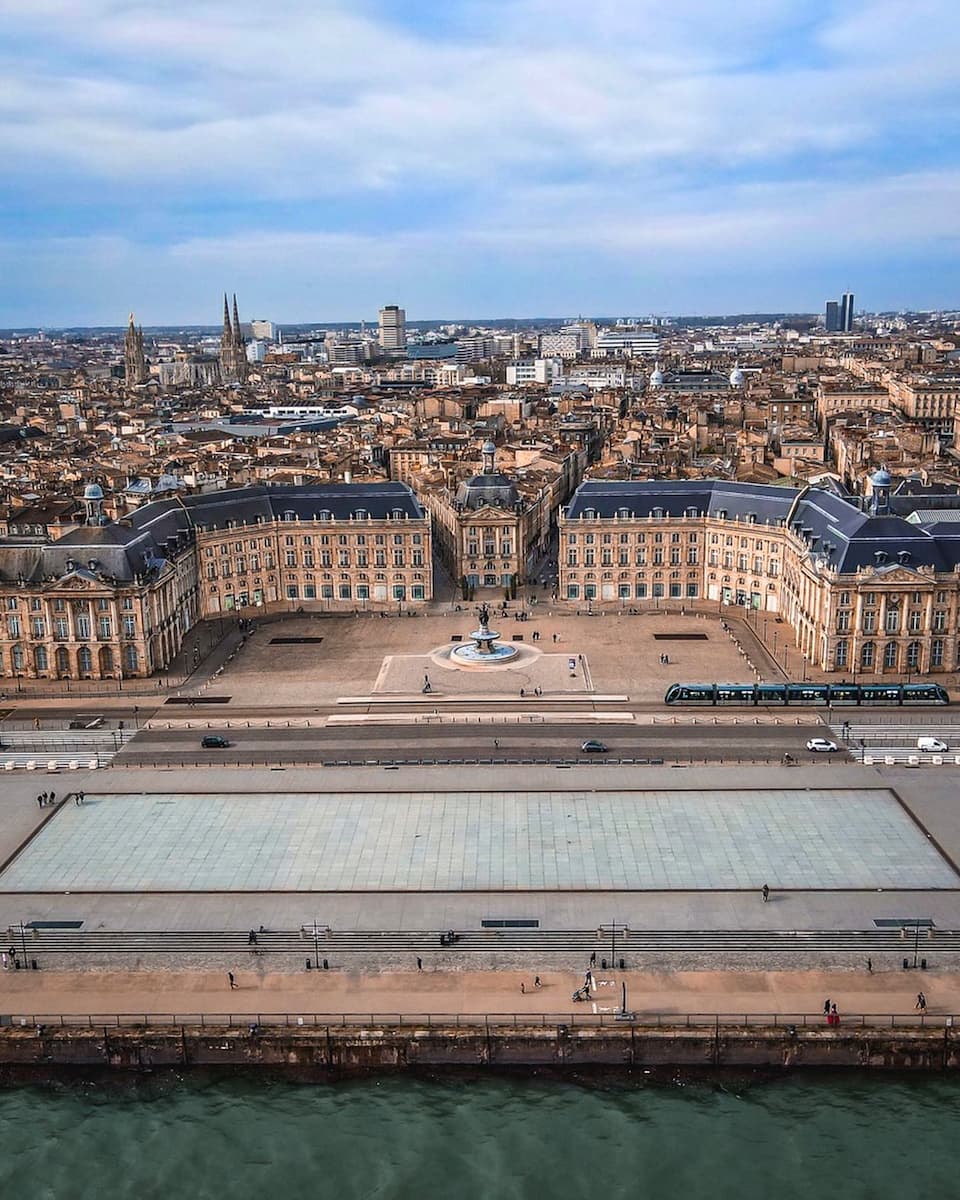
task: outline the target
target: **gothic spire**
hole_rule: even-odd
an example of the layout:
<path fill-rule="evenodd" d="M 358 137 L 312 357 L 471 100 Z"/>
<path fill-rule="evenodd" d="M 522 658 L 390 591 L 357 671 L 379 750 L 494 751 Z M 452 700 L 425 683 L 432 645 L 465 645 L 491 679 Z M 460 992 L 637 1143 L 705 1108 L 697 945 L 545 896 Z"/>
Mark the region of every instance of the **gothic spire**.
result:
<path fill-rule="evenodd" d="M 228 299 L 227 294 L 224 292 L 223 338 L 224 344 L 232 339 L 232 332 L 230 318 Z"/>
<path fill-rule="evenodd" d="M 241 333 L 240 324 L 238 312 L 236 292 L 233 295 L 233 333 L 234 341 L 237 346 L 243 345 L 243 339 Z"/>

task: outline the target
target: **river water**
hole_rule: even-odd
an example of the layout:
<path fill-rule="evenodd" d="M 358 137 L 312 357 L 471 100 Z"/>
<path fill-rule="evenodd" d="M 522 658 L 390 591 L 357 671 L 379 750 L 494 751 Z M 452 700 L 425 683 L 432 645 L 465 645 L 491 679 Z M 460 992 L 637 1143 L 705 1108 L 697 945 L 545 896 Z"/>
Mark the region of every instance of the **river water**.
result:
<path fill-rule="evenodd" d="M 64 1084 L 13 1087 L 0 1091 L 0 1196 L 25 1200 L 150 1199 L 295 1200 L 320 1197 L 437 1200 L 551 1200 L 555 1197 L 742 1200 L 902 1200 L 959 1195 L 956 1150 L 960 1111 L 960 1079 L 799 1074 L 764 1083 L 579 1084 L 505 1080 L 423 1082 L 407 1078 L 318 1086 L 240 1079 L 211 1081 L 158 1076 L 131 1084 Z"/>

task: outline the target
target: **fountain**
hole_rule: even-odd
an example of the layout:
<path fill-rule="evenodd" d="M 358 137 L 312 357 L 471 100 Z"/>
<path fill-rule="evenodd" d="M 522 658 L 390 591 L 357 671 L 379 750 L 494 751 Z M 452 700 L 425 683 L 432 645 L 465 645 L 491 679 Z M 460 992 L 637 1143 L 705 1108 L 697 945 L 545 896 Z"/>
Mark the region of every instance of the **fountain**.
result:
<path fill-rule="evenodd" d="M 504 664 L 518 658 L 519 650 L 515 646 L 497 644 L 500 634 L 489 627 L 489 609 L 483 603 L 479 610 L 479 628 L 468 635 L 473 639 L 474 645 L 460 645 L 453 648 L 450 653 L 450 658 L 453 662 L 468 666 L 495 666 Z"/>

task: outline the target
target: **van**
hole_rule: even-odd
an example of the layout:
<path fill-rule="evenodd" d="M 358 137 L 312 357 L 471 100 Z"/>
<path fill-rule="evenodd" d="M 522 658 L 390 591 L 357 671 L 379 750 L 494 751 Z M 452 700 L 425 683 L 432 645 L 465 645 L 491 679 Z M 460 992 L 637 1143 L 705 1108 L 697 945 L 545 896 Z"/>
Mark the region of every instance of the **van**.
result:
<path fill-rule="evenodd" d="M 930 736 L 922 736 L 917 739 L 917 749 L 921 751 L 940 753 L 947 752 L 949 748 L 946 742 L 936 737 Z"/>

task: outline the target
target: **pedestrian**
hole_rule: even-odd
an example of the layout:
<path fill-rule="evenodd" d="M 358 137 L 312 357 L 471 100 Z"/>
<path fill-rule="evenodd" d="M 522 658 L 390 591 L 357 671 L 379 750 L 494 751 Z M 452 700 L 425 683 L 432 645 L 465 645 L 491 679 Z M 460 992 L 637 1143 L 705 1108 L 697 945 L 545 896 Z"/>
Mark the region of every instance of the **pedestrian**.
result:
<path fill-rule="evenodd" d="M 80 807 L 81 801 L 81 796 L 79 790 L 75 794 L 75 805 Z"/>
<path fill-rule="evenodd" d="M 35 731 L 40 729 L 40 719 L 37 717 L 35 717 L 33 723 Z"/>
<path fill-rule="evenodd" d="M 526 693 L 524 688 L 520 688 L 519 694 L 521 698 L 524 698 Z"/>
<path fill-rule="evenodd" d="M 235 978 L 233 972 L 228 972 L 228 978 L 229 986 L 231 990 L 237 990 L 238 986 L 236 983 Z"/>
<path fill-rule="evenodd" d="M 831 1002 L 829 998 L 824 1000 L 823 1009 L 824 1015 L 829 1017 L 831 1009 Z"/>
<path fill-rule="evenodd" d="M 597 956 L 596 951 L 593 951 L 590 956 L 589 965 L 591 968 L 595 966 L 597 962 Z"/>
<path fill-rule="evenodd" d="M 581 652 L 579 655 L 578 653 L 578 659 L 579 663 L 583 664 L 583 656 Z"/>
<path fill-rule="evenodd" d="M 840 1016 L 835 1003 L 831 1004 L 830 1023 L 834 1026 L 840 1026 Z"/>
<path fill-rule="evenodd" d="M 416 960 L 417 968 L 418 972 L 422 972 L 423 968 L 423 963 L 421 957 L 417 956 Z"/>
<path fill-rule="evenodd" d="M 494 741 L 494 745 L 495 749 L 499 749 L 500 744 L 499 739 L 495 738 Z"/>
<path fill-rule="evenodd" d="M 764 883 L 764 884 L 761 890 L 762 900 L 764 903 L 768 902 L 770 893 L 770 889 L 768 884 Z"/>
<path fill-rule="evenodd" d="M 926 1012 L 927 1004 L 925 995 L 922 991 L 918 993 L 915 1008 L 922 1013 Z"/>
<path fill-rule="evenodd" d="M 54 805 L 56 798 L 55 793 L 51 791 L 49 794 L 49 800 L 48 802 L 51 806 Z"/>
<path fill-rule="evenodd" d="M 257 945 L 258 943 L 257 933 L 251 928 L 248 935 L 248 945 Z"/>
<path fill-rule="evenodd" d="M 539 988 L 542 986 L 540 977 L 537 974 L 535 977 L 534 984 L 535 988 Z"/>
<path fill-rule="evenodd" d="M 5 970 L 9 968 L 9 961 L 8 956 L 6 952 L 2 952 L 0 955 L 0 963 L 2 963 L 2 968 Z"/>
<path fill-rule="evenodd" d="M 872 959 L 867 957 L 866 964 L 866 968 L 868 973 L 872 974 Z"/>
<path fill-rule="evenodd" d="M 520 988 L 521 994 L 525 994 L 525 984 L 522 980 L 520 986 Z"/>
<path fill-rule="evenodd" d="M 80 801 L 81 805 L 85 803 L 85 791 L 81 790 L 79 794 L 80 794 Z"/>
<path fill-rule="evenodd" d="M 44 798 L 42 794 L 38 794 L 37 799 L 38 807 L 43 808 Z"/>

